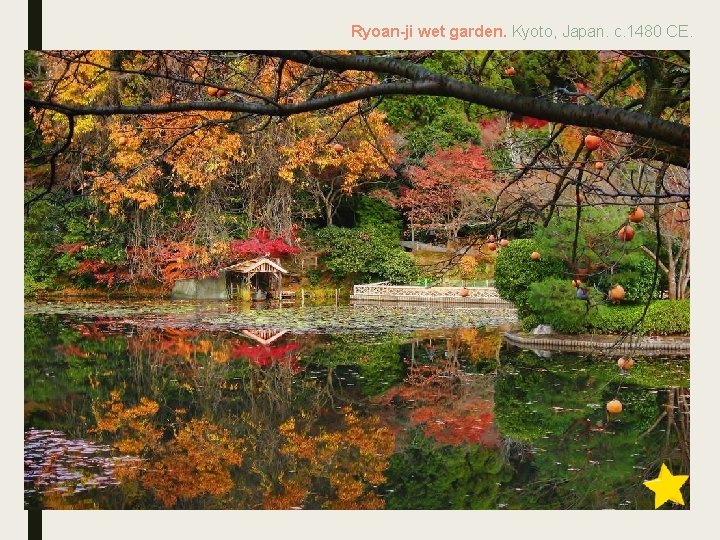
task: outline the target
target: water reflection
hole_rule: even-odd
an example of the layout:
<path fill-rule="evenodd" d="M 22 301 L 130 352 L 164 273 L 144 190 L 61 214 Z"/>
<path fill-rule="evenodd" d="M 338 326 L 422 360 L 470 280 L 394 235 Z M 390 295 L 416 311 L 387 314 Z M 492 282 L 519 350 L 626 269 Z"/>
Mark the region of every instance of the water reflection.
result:
<path fill-rule="evenodd" d="M 47 507 L 54 508 L 66 507 L 62 500 L 74 500 L 75 504 L 82 502 L 84 507 L 92 507 L 92 502 L 82 499 L 83 493 L 93 490 L 100 490 L 120 484 L 116 471 L 122 468 L 139 468 L 140 460 L 131 456 L 112 456 L 110 447 L 82 439 L 76 440 L 67 439 L 61 431 L 30 429 L 25 434 L 25 471 L 26 497 L 32 500 L 36 494 L 43 493 Z"/>
<path fill-rule="evenodd" d="M 675 474 L 689 474 L 689 373 L 687 359 L 637 358 L 633 371 L 621 374 L 614 359 L 561 354 L 546 358 L 505 346 L 497 327 L 387 333 L 297 334 L 286 329 L 250 327 L 208 331 L 198 327 L 138 324 L 124 317 L 26 316 L 25 411 L 26 439 L 26 505 L 48 508 L 418 508 L 652 508 L 653 496 L 642 484 L 666 463 Z M 41 476 L 58 448 L 65 448 L 59 472 Z M 615 397 L 624 402 L 623 414 L 609 417 L 604 404 Z M 89 448 L 96 460 L 78 459 Z M 689 509 L 689 482 L 682 490 Z"/>

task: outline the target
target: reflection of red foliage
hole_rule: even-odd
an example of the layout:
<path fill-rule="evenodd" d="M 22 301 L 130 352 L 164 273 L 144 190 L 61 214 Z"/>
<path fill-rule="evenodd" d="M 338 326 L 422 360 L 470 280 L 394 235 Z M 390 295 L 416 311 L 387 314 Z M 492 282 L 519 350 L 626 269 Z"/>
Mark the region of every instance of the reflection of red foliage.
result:
<path fill-rule="evenodd" d="M 74 328 L 77 329 L 84 338 L 92 340 L 105 341 L 105 333 L 102 329 L 100 323 L 96 322 L 97 323 L 85 324 L 80 324 L 74 325 Z"/>
<path fill-rule="evenodd" d="M 470 394 L 463 396 L 449 389 L 435 386 L 417 386 L 406 384 L 396 387 L 374 402 L 384 405 L 383 409 L 388 413 L 387 425 L 400 437 L 408 422 L 412 425 L 421 427 L 425 436 L 435 439 L 438 443 L 454 445 L 463 444 L 479 444 L 485 447 L 498 447 L 499 437 L 494 421 L 493 400 L 472 394 L 474 390 L 468 389 Z M 401 401 L 405 404 L 401 411 L 410 406 L 411 410 L 406 420 L 397 417 L 398 410 L 391 406 L 391 402 Z"/>
<path fill-rule="evenodd" d="M 471 376 L 463 371 L 457 362 L 450 360 L 443 360 L 432 364 L 408 363 L 408 373 L 402 385 L 396 386 L 374 400 L 393 416 L 386 423 L 394 427 L 400 424 L 406 427 L 408 422 L 414 426 L 419 426 L 425 435 L 442 444 L 479 444 L 485 447 L 498 447 L 499 437 L 494 421 L 494 402 L 492 385 L 485 379 Z M 410 408 L 407 418 L 397 417 L 398 411 L 405 411 Z M 394 403 L 404 403 L 400 410 L 390 406 Z"/>
<path fill-rule="evenodd" d="M 456 411 L 448 407 L 439 408 L 435 407 L 424 406 L 416 409 L 410 414 L 410 422 L 415 425 L 422 425 L 425 435 L 433 438 L 439 442 L 453 445 L 465 443 L 475 443 L 490 446 L 494 445 L 496 436 L 492 431 L 494 417 L 491 411 L 484 412 L 469 410 Z M 487 402 L 479 402 L 484 409 L 491 409 L 492 405 Z"/>
<path fill-rule="evenodd" d="M 84 352 L 78 345 L 71 343 L 60 346 L 60 350 L 65 357 L 70 356 L 80 358 L 88 358 L 88 353 Z"/>
<path fill-rule="evenodd" d="M 240 343 L 232 347 L 231 352 L 231 356 L 236 357 L 242 357 L 248 359 L 251 363 L 260 367 L 269 367 L 276 364 L 290 367 L 293 373 L 297 373 L 301 370 L 296 357 L 293 353 L 299 349 L 300 345 L 296 343 L 289 343 L 282 345 L 271 346 L 255 345 Z"/>
<path fill-rule="evenodd" d="M 138 332 L 137 339 L 128 339 L 128 350 L 135 352 L 149 350 L 159 353 L 159 357 L 179 357 L 187 360 L 199 353 L 208 354 L 213 346 L 209 340 L 199 340 L 200 330 L 183 328 L 163 328 L 146 330 Z"/>

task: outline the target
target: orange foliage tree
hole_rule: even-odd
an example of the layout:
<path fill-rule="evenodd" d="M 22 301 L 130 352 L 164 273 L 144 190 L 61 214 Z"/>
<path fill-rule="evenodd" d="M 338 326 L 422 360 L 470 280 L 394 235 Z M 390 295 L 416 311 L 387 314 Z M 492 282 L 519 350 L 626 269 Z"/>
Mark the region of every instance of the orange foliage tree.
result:
<path fill-rule="evenodd" d="M 391 178 L 395 176 L 391 166 L 397 157 L 391 130 L 385 122 L 385 115 L 377 111 L 372 111 L 365 115 L 360 113 L 356 105 L 348 104 L 336 108 L 323 115 L 301 115 L 290 120 L 298 140 L 282 149 L 281 153 L 285 159 L 278 175 L 289 182 L 297 182 L 310 193 L 323 213 L 327 225 L 331 225 L 338 206 L 343 197 L 382 177 Z"/>
<path fill-rule="evenodd" d="M 242 441 L 232 437 L 228 431 L 217 426 L 205 419 L 192 419 L 179 430 L 171 441 L 164 446 L 162 454 L 152 461 L 143 478 L 143 484 L 157 495 L 166 507 L 171 508 L 180 500 L 190 500 L 203 494 L 207 494 L 218 497 L 228 493 L 234 487 L 229 469 L 241 466 L 243 457 Z"/>
<path fill-rule="evenodd" d="M 267 226 L 274 235 L 290 229 L 292 216 L 309 217 L 308 210 L 280 184 L 292 186 L 293 192 L 305 192 L 314 203 L 316 212 L 331 222 L 340 200 L 367 183 L 393 174 L 390 166 L 396 157 L 392 134 L 381 112 L 344 103 L 328 112 L 312 112 L 295 116 L 283 123 L 269 123 L 256 116 L 230 112 L 216 106 L 274 92 L 277 100 L 289 103 L 314 95 L 350 91 L 375 80 L 374 74 L 350 71 L 342 78 L 332 79 L 321 90 L 307 81 L 307 66 L 289 61 L 278 64 L 249 61 L 242 55 L 214 55 L 177 51 L 46 51 L 38 56 L 45 80 L 37 82 L 34 92 L 65 107 L 147 106 L 179 108 L 166 114 L 112 115 L 108 117 L 69 115 L 62 111 L 39 108 L 30 111 L 44 148 L 55 148 L 50 169 L 28 168 L 28 181 L 35 186 L 46 185 L 94 196 L 114 218 L 131 223 L 127 268 L 129 280 L 158 280 L 168 285 L 178 278 L 210 273 L 228 260 L 230 243 L 255 225 Z M 184 104 L 203 102 L 203 110 L 185 109 Z"/>

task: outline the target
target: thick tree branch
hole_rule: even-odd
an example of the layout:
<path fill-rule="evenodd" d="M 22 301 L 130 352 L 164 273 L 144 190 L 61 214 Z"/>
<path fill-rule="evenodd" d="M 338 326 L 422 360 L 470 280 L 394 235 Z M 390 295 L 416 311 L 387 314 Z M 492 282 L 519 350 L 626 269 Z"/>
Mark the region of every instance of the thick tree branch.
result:
<path fill-rule="evenodd" d="M 666 142 L 671 145 L 688 148 L 690 143 L 690 131 L 688 126 L 672 122 L 668 122 L 655 117 L 621 109 L 614 109 L 595 105 L 581 106 L 570 103 L 558 103 L 500 92 L 481 86 L 463 82 L 431 71 L 424 67 L 402 60 L 379 56 L 326 54 L 312 51 L 258 51 L 254 53 L 282 58 L 314 67 L 336 71 L 356 70 L 390 74 L 418 81 L 435 81 L 440 87 L 441 93 L 427 94 L 440 96 L 453 97 L 492 108 L 577 126 L 622 131 Z"/>
<path fill-rule="evenodd" d="M 482 86 L 464 82 L 433 72 L 422 66 L 403 60 L 386 57 L 326 54 L 307 51 L 261 51 L 262 54 L 305 64 L 311 67 L 339 72 L 355 70 L 393 75 L 411 80 L 380 83 L 337 94 L 314 97 L 304 102 L 283 105 L 267 101 L 195 101 L 178 103 L 117 106 L 74 106 L 28 98 L 25 104 L 41 109 L 51 109 L 71 116 L 88 115 L 100 116 L 150 114 L 197 111 L 214 111 L 239 112 L 267 116 L 285 117 L 306 112 L 321 110 L 360 100 L 389 95 L 421 95 L 450 97 L 496 109 L 582 127 L 620 131 L 663 142 L 675 147 L 690 148 L 690 130 L 688 126 L 637 112 L 597 105 L 581 105 L 551 101 L 501 92 Z"/>

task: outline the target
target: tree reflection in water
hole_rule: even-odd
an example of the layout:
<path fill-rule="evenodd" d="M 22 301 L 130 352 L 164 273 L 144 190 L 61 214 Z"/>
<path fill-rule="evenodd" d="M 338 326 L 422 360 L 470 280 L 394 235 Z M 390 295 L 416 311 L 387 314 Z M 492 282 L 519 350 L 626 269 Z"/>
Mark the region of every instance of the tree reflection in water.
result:
<path fill-rule="evenodd" d="M 649 508 L 653 498 L 641 484 L 666 463 L 675 474 L 689 474 L 689 395 L 687 361 L 669 359 L 639 360 L 630 375 L 620 377 L 614 359 L 559 355 L 546 358 L 504 347 L 498 330 L 461 329 L 389 335 L 299 335 L 271 329 L 212 331 L 182 327 L 159 328 L 111 318 L 80 319 L 34 316 L 26 318 L 26 426 L 53 429 L 132 458 L 134 465 L 114 467 L 108 488 L 61 492 L 26 483 L 26 504 L 51 508 Z M 620 417 L 608 418 L 603 404 L 618 396 L 625 407 Z"/>

